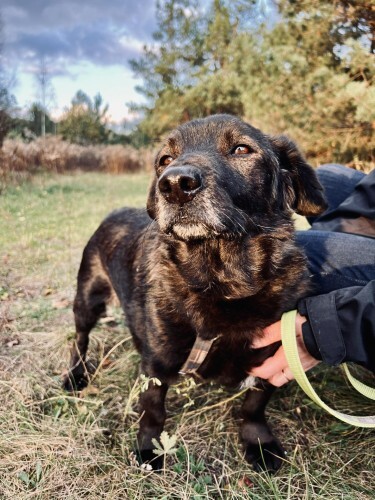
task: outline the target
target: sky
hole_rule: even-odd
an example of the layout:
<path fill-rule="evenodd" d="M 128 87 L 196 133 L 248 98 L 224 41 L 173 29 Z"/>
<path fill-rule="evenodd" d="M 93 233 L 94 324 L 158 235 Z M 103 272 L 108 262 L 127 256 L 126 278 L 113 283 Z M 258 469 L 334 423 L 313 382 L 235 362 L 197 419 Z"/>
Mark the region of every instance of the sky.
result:
<path fill-rule="evenodd" d="M 47 96 L 47 105 L 52 115 L 56 120 L 70 103 L 77 90 L 81 89 L 91 97 L 100 92 L 105 103 L 109 104 L 109 119 L 115 123 L 121 123 L 125 118 L 131 119 L 126 103 L 133 101 L 142 103 L 142 96 L 135 91 L 134 87 L 142 82 L 135 78 L 128 64 L 129 59 L 138 58 L 142 53 L 143 44 L 152 42 L 152 33 L 156 30 L 155 9 L 155 0 L 0 0 L 0 12 L 3 20 L 4 48 L 3 59 L 4 65 L 13 82 L 10 90 L 15 96 L 19 107 L 24 108 L 41 98 L 35 76 L 40 69 L 43 58 L 52 89 Z"/>

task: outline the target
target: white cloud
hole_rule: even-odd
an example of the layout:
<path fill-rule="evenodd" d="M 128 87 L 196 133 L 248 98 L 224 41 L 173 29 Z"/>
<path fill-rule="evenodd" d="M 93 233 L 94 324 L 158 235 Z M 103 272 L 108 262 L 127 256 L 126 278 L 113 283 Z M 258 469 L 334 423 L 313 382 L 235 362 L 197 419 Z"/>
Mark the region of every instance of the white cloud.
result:
<path fill-rule="evenodd" d="M 10 73 L 16 73 L 18 84 L 14 89 L 19 105 L 26 106 L 36 100 L 36 93 L 34 81 L 41 59 L 44 58 L 54 86 L 56 98 L 56 109 L 51 110 L 56 117 L 60 116 L 64 107 L 68 106 L 75 92 L 80 89 L 92 96 L 98 92 L 102 94 L 104 101 L 109 103 L 109 111 L 114 121 L 118 122 L 129 113 L 125 103 L 131 101 L 140 101 L 140 96 L 134 90 L 134 85 L 141 83 L 134 79 L 128 65 L 128 60 L 140 56 L 144 43 L 150 43 L 155 26 L 155 0 L 61 0 L 53 2 L 49 0 L 1 0 L 1 13 L 4 21 L 5 41 L 4 61 Z"/>

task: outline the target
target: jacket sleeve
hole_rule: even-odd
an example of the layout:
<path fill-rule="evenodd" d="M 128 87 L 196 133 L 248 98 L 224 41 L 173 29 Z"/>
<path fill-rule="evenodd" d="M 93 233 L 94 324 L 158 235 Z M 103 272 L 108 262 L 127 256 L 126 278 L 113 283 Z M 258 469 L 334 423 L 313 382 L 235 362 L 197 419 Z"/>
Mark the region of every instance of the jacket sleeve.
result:
<path fill-rule="evenodd" d="M 325 362 L 330 365 L 337 365 L 346 361 L 351 361 L 361 365 L 375 372 L 375 281 L 371 281 L 366 286 L 360 287 L 356 286 L 334 291 L 327 294 L 308 298 L 301 300 L 298 305 L 298 310 L 301 315 L 306 316 L 308 321 L 303 326 L 302 332 L 306 347 L 312 356 Z"/>
<path fill-rule="evenodd" d="M 337 207 L 330 211 L 325 212 L 322 216 L 318 217 L 313 223 L 313 229 L 316 230 L 342 232 L 352 233 L 375 238 L 375 168 L 361 180 L 356 186 L 351 195 Z"/>

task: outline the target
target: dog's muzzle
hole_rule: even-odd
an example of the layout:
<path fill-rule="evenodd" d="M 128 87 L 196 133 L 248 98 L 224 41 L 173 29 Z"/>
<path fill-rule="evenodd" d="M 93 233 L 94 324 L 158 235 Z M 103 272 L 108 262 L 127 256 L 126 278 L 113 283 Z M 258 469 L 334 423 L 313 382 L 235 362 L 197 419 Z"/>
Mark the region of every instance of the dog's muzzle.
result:
<path fill-rule="evenodd" d="M 159 179 L 158 183 L 159 191 L 168 203 L 181 205 L 181 206 L 190 201 L 203 189 L 203 184 L 201 175 L 198 169 L 191 166 L 169 167 L 165 170 Z"/>

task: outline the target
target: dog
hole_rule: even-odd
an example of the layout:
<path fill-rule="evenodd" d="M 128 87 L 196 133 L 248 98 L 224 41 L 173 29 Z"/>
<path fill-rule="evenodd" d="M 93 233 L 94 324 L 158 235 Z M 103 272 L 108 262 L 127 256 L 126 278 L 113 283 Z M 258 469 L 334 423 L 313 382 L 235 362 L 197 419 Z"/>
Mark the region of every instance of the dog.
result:
<path fill-rule="evenodd" d="M 246 460 L 258 470 L 276 471 L 281 465 L 285 451 L 267 423 L 264 411 L 274 389 L 271 385 L 248 376 L 249 369 L 259 365 L 279 348 L 279 342 L 263 349 L 252 349 L 253 340 L 262 336 L 265 327 L 279 319 L 283 312 L 295 308 L 297 301 L 309 292 L 309 283 L 305 257 L 294 241 L 293 212 L 310 216 L 322 213 L 327 208 L 321 186 L 312 167 L 308 165 L 294 143 L 284 136 L 272 137 L 231 115 L 214 115 L 183 124 L 170 134 L 156 157 L 155 172 L 147 200 L 147 210 L 124 208 L 110 214 L 95 232 L 83 252 L 74 307 L 76 338 L 72 351 L 70 368 L 64 382 L 67 390 L 81 390 L 87 383 L 87 368 L 85 364 L 89 333 L 113 296 L 117 296 L 125 313 L 135 346 L 141 355 L 141 370 L 146 376 L 159 378 L 161 385 L 151 383 L 139 399 L 140 425 L 137 439 L 140 460 L 152 463 L 155 469 L 160 468 L 159 457 L 154 457 L 152 439 L 161 436 L 166 416 L 164 401 L 168 386 L 176 381 L 180 372 L 234 386 L 241 384 L 262 390 L 247 390 L 242 408 L 241 436 Z"/>

